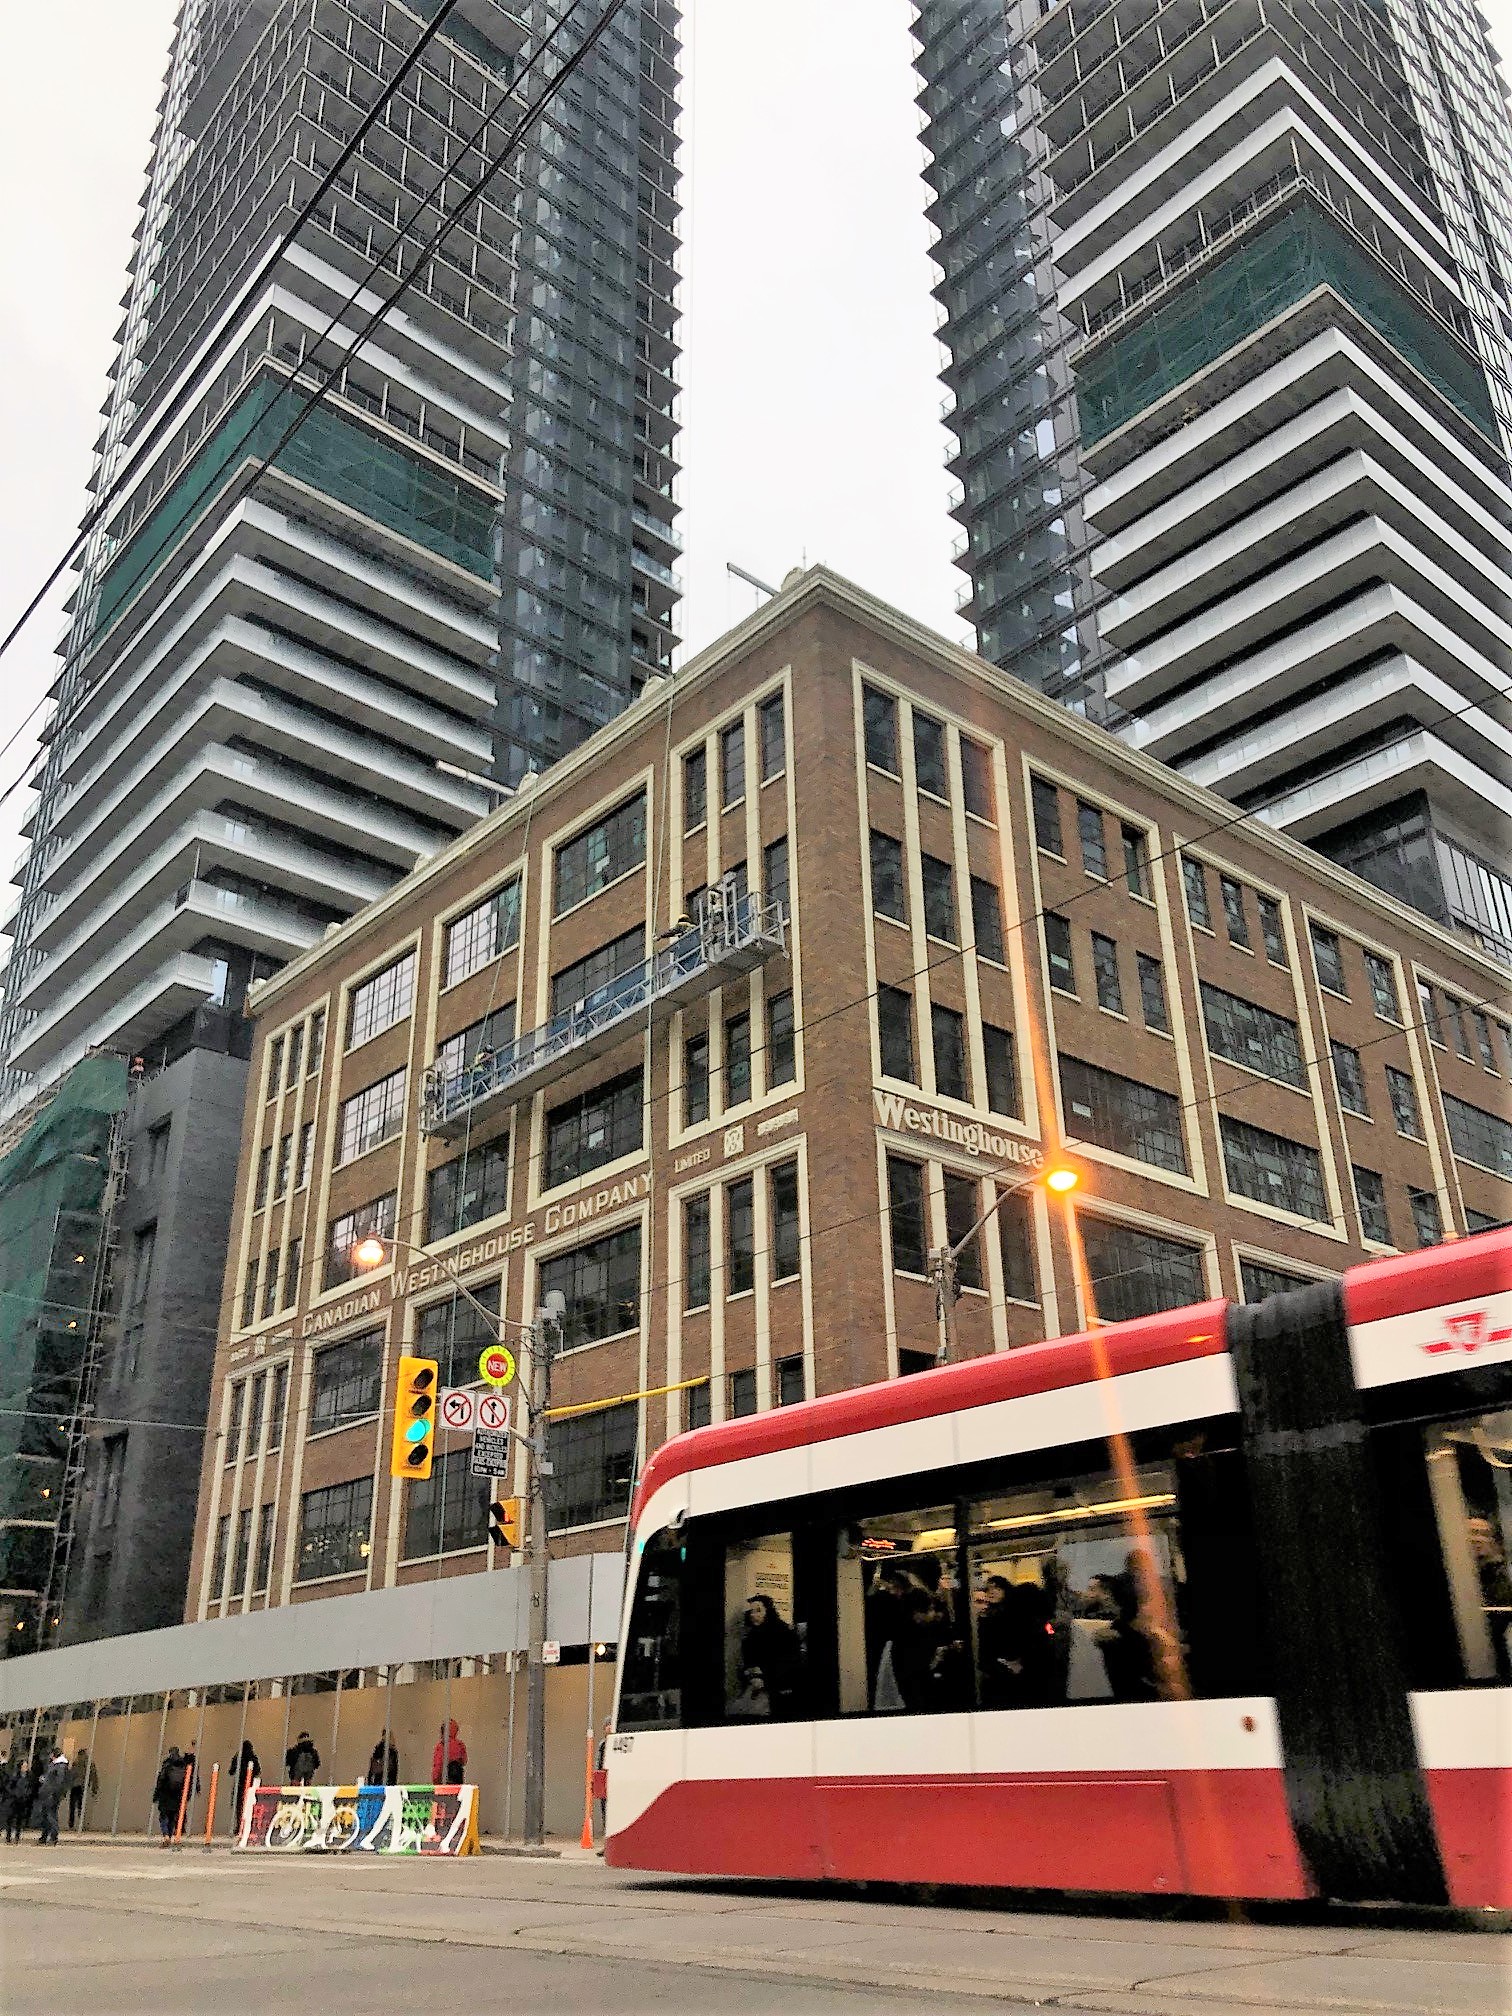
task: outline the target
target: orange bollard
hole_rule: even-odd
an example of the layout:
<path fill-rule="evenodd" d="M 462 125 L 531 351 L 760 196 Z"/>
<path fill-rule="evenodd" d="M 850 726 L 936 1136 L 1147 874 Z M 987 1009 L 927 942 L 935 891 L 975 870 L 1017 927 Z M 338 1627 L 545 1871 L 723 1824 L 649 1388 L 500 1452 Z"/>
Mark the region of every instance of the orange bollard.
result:
<path fill-rule="evenodd" d="M 172 1837 L 172 1846 L 177 1847 L 182 1836 L 191 1787 L 196 1772 L 196 1764 L 192 1757 L 186 1768 L 178 1813 Z"/>
<path fill-rule="evenodd" d="M 209 1794 L 204 1835 L 204 1847 L 208 1850 L 211 1846 L 218 1787 L 219 1765 L 217 1761 L 212 1768 L 212 1778 Z"/>
<path fill-rule="evenodd" d="M 580 1845 L 583 1849 L 591 1851 L 594 1845 L 592 1817 L 594 1743 L 593 1730 L 590 1725 L 585 1737 L 585 1798 L 583 1822 Z"/>

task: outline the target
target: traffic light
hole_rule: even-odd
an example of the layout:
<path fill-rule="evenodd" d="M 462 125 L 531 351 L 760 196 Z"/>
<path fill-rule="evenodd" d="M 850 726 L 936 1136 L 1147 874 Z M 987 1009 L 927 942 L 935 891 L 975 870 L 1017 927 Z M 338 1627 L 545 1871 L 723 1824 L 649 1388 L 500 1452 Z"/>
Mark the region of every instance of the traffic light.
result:
<path fill-rule="evenodd" d="M 390 1473 L 396 1478 L 422 1480 L 431 1475 L 434 1448 L 438 1363 L 432 1359 L 401 1355 L 398 1363 Z"/>
<path fill-rule="evenodd" d="M 520 1501 L 518 1497 L 492 1501 L 489 1508 L 489 1537 L 495 1546 L 518 1550 L 520 1542 Z"/>

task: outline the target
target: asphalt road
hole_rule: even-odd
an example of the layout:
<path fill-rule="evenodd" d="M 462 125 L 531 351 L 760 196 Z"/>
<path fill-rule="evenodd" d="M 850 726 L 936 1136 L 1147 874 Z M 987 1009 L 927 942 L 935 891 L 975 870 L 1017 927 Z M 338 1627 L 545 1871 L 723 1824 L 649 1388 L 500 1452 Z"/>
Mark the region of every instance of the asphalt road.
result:
<path fill-rule="evenodd" d="M 945 2016 L 1053 2007 L 1062 2016 L 1278 2016 L 1325 2010 L 1332 2016 L 1508 2016 L 1512 2005 L 1512 1943 L 1488 1931 L 1430 1930 L 1362 1920 L 1245 1923 L 1220 1914 L 1123 1914 L 943 1905 L 778 1887 L 622 1877 L 572 1850 L 555 1861 L 489 1856 L 458 1864 L 372 1858 L 253 1857 L 66 1843 L 56 1850 L 0 1849 L 0 2007 L 7 2016 L 237 2016 L 243 2010 L 343 2008 L 378 2016 L 427 2008 L 572 2012 L 729 2012 L 729 2016 L 821 2016 L 937 2009 Z"/>

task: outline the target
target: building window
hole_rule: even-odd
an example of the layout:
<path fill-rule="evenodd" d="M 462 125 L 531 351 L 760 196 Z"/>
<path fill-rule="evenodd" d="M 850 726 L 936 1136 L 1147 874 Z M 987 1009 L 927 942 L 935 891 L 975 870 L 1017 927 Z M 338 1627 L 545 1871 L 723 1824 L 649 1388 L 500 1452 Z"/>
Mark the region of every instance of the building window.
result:
<path fill-rule="evenodd" d="M 926 1233 L 924 1197 L 924 1173 L 921 1165 L 890 1154 L 886 1160 L 892 1265 L 895 1270 L 920 1275 L 927 1273 Z"/>
<path fill-rule="evenodd" d="M 948 800 L 948 776 L 944 725 L 937 720 L 915 709 L 913 716 L 913 735 L 916 777 L 919 790 L 942 800 Z"/>
<path fill-rule="evenodd" d="M 1243 886 L 1232 877 L 1220 874 L 1220 893 L 1229 940 L 1237 949 L 1252 950 L 1252 940 L 1245 905 Z"/>
<path fill-rule="evenodd" d="M 338 1118 L 337 1166 L 341 1166 L 376 1147 L 399 1132 L 403 1124 L 407 1071 L 402 1068 L 343 1101 Z"/>
<path fill-rule="evenodd" d="M 683 807 L 685 831 L 691 833 L 704 825 L 707 817 L 707 764 L 705 747 L 700 746 L 685 755 L 683 761 Z"/>
<path fill-rule="evenodd" d="M 253 1210 L 262 1210 L 266 1205 L 271 1187 L 273 1147 L 268 1143 L 261 1148 L 257 1164 L 253 1196 Z"/>
<path fill-rule="evenodd" d="M 1366 975 L 1374 1010 L 1378 1017 L 1399 1024 L 1401 1020 L 1400 1005 L 1394 972 L 1388 960 L 1368 950 L 1363 955 Z"/>
<path fill-rule="evenodd" d="M 264 1095 L 265 1099 L 273 1099 L 277 1094 L 281 1086 L 283 1060 L 285 1048 L 285 1038 L 281 1035 L 273 1039 L 269 1047 L 266 1083 Z"/>
<path fill-rule="evenodd" d="M 253 1581 L 253 1593 L 267 1590 L 269 1586 L 276 1513 L 275 1502 L 269 1501 L 261 1506 Z"/>
<path fill-rule="evenodd" d="M 796 1078 L 795 1016 L 793 994 L 789 989 L 771 997 L 767 1005 L 767 1082 L 769 1089 L 791 1082 Z"/>
<path fill-rule="evenodd" d="M 363 1271 L 355 1265 L 352 1255 L 357 1245 L 369 1236 L 388 1238 L 394 1230 L 396 1222 L 396 1194 L 391 1191 L 331 1221 L 328 1226 L 323 1273 L 323 1288 L 330 1289 L 355 1278 Z"/>
<path fill-rule="evenodd" d="M 684 1309 L 691 1311 L 707 1307 L 711 1299 L 711 1268 L 712 1264 L 710 1196 L 705 1192 L 685 1200 L 683 1210 L 684 1266 Z"/>
<path fill-rule="evenodd" d="M 637 1223 L 541 1263 L 539 1278 L 543 1299 L 553 1291 L 561 1291 L 567 1305 L 561 1328 L 563 1349 L 594 1343 L 638 1328 L 640 1312 L 641 1226 Z"/>
<path fill-rule="evenodd" d="M 1452 1150 L 1456 1157 L 1489 1170 L 1506 1179 L 1512 1179 L 1512 1125 L 1504 1116 L 1481 1109 L 1447 1093 L 1442 1100 Z"/>
<path fill-rule="evenodd" d="M 1123 1001 L 1116 942 L 1094 931 L 1091 935 L 1092 957 L 1097 998 L 1100 1008 L 1118 1015 L 1123 1015 Z"/>
<path fill-rule="evenodd" d="M 319 1069 L 323 1060 L 326 1025 L 326 1012 L 323 1007 L 315 1010 L 310 1020 L 308 1050 L 306 1062 L 306 1075 L 312 1075 Z"/>
<path fill-rule="evenodd" d="M 350 1050 L 390 1028 L 409 1015 L 413 1004 L 415 957 L 412 950 L 354 988 L 349 998 L 346 1048 Z"/>
<path fill-rule="evenodd" d="M 1014 1041 L 1011 1032 L 1001 1027 L 983 1022 L 984 1059 L 988 1108 L 994 1113 L 1011 1117 L 1022 1117 L 1017 1080 Z"/>
<path fill-rule="evenodd" d="M 383 1331 L 373 1330 L 326 1347 L 313 1355 L 308 1433 L 312 1435 L 349 1426 L 376 1413 L 379 1407 L 384 1349 Z"/>
<path fill-rule="evenodd" d="M 761 764 L 762 783 L 772 781 L 786 768 L 786 737 L 784 696 L 779 692 L 765 699 L 758 708 L 758 730 Z"/>
<path fill-rule="evenodd" d="M 710 1108 L 709 1038 L 705 1034 L 687 1039 L 684 1056 L 684 1083 L 685 1127 L 708 1120 Z"/>
<path fill-rule="evenodd" d="M 1355 1164 L 1352 1171 L 1364 1238 L 1382 1244 L 1392 1244 L 1384 1184 L 1379 1173 Z"/>
<path fill-rule="evenodd" d="M 1222 1114 L 1219 1123 L 1228 1183 L 1232 1192 L 1317 1222 L 1328 1223 L 1331 1217 L 1324 1187 L 1321 1158 L 1315 1148 Z"/>
<path fill-rule="evenodd" d="M 1397 1130 L 1404 1136 L 1417 1139 L 1424 1139 L 1422 1123 L 1415 1086 L 1409 1073 L 1388 1065 L 1385 1070 L 1391 1106 Z"/>
<path fill-rule="evenodd" d="M 1032 1209 L 1030 1199 L 1025 1192 L 1000 1192 L 996 1214 L 1005 1296 L 1008 1300 L 1032 1304 L 1038 1304 L 1037 1273 L 1035 1264 Z"/>
<path fill-rule="evenodd" d="M 1126 883 L 1130 893 L 1137 897 L 1149 899 L 1150 895 L 1150 869 L 1147 838 L 1143 830 L 1128 824 L 1122 824 L 1120 830 Z"/>
<path fill-rule="evenodd" d="M 937 1095 L 966 1102 L 969 1097 L 966 1066 L 964 1016 L 937 1004 L 931 1007 L 932 1041 Z"/>
<path fill-rule="evenodd" d="M 960 738 L 960 756 L 962 771 L 964 805 L 967 813 L 990 823 L 995 819 L 991 756 L 988 750 L 965 735 Z"/>
<path fill-rule="evenodd" d="M 1205 870 L 1202 864 L 1188 856 L 1181 855 L 1181 866 L 1184 892 L 1189 920 L 1194 927 L 1203 930 L 1211 930 L 1211 916 L 1208 899 Z"/>
<path fill-rule="evenodd" d="M 553 873 L 554 915 L 559 916 L 642 864 L 646 853 L 646 798 L 643 790 L 556 849 Z"/>
<path fill-rule="evenodd" d="M 264 1320 L 274 1315 L 278 1307 L 279 1255 L 276 1249 L 267 1256 L 263 1279 L 261 1315 Z"/>
<path fill-rule="evenodd" d="M 298 1024 L 289 1032 L 285 1076 L 285 1090 L 293 1087 L 300 1077 L 304 1046 L 304 1024 Z"/>
<path fill-rule="evenodd" d="M 280 1448 L 282 1444 L 288 1392 L 289 1374 L 288 1362 L 284 1361 L 273 1369 L 268 1415 L 267 1449 L 270 1453 Z"/>
<path fill-rule="evenodd" d="M 1258 898 L 1263 941 L 1267 958 L 1273 964 L 1286 969 L 1289 965 L 1281 906 L 1277 900 L 1261 893 Z"/>
<path fill-rule="evenodd" d="M 752 1178 L 743 1178 L 729 1185 L 726 1191 L 727 1247 L 727 1273 L 726 1294 L 732 1296 L 754 1289 L 755 1269 L 754 1183 Z"/>
<path fill-rule="evenodd" d="M 1358 1050 L 1335 1039 L 1330 1044 L 1335 1079 L 1341 1104 L 1344 1110 L 1360 1117 L 1369 1118 L 1368 1102 Z"/>
<path fill-rule="evenodd" d="M 1108 877 L 1108 865 L 1103 816 L 1099 809 L 1083 801 L 1077 801 L 1077 809 L 1079 841 L 1084 872 L 1097 879 L 1106 881 Z"/>
<path fill-rule="evenodd" d="M 436 1049 L 435 1067 L 444 1079 L 452 1079 L 508 1049 L 514 1041 L 516 1004 L 511 1000 L 443 1041 Z"/>
<path fill-rule="evenodd" d="M 775 1281 L 797 1276 L 800 1271 L 800 1227 L 798 1165 L 796 1161 L 779 1164 L 771 1170 L 770 1186 L 772 1276 Z"/>
<path fill-rule="evenodd" d="M 439 1385 L 470 1384 L 477 1378 L 478 1361 L 484 1347 L 498 1341 L 499 1322 L 454 1290 L 451 1296 L 430 1305 L 417 1314 L 413 1354 L 436 1359 L 439 1369 Z M 497 1304 L 499 1285 L 497 1278 L 474 1286 L 473 1292 L 485 1306 Z"/>
<path fill-rule="evenodd" d="M 166 1166 L 171 1129 L 171 1119 L 159 1123 L 149 1129 L 146 1138 L 146 1150 L 144 1179 L 149 1182 L 157 1180 L 161 1177 Z"/>
<path fill-rule="evenodd" d="M 745 793 L 745 742 L 744 725 L 743 720 L 731 724 L 721 732 L 719 739 L 722 802 L 723 810 L 728 810 L 743 800 Z"/>
<path fill-rule="evenodd" d="M 958 937 L 952 868 L 949 863 L 926 854 L 921 857 L 921 870 L 925 929 L 928 936 L 953 945 L 958 942 Z"/>
<path fill-rule="evenodd" d="M 302 1256 L 302 1238 L 297 1236 L 288 1242 L 285 1252 L 285 1262 L 283 1272 L 283 1291 L 282 1306 L 286 1309 L 293 1306 L 297 1298 L 299 1287 L 299 1274 Z"/>
<path fill-rule="evenodd" d="M 907 920 L 902 844 L 892 836 L 872 829 L 870 835 L 870 859 L 873 910 L 878 914 L 903 923 Z"/>
<path fill-rule="evenodd" d="M 435 1457 L 429 1477 L 403 1486 L 404 1522 L 401 1558 L 410 1560 L 485 1546 L 493 1480 L 469 1475 L 470 1450 L 459 1448 Z"/>
<path fill-rule="evenodd" d="M 1471 1010 L 1476 1036 L 1478 1051 L 1481 1063 L 1488 1072 L 1496 1073 L 1497 1068 L 1491 1035 L 1490 1024 L 1486 1015 L 1479 1010 Z"/>
<path fill-rule="evenodd" d="M 1436 1246 L 1443 1241 L 1443 1224 L 1439 1200 L 1435 1192 L 1408 1187 L 1408 1198 L 1417 1241 L 1420 1247 Z"/>
<path fill-rule="evenodd" d="M 260 1259 L 255 1257 L 246 1263 L 243 1279 L 240 1312 L 240 1325 L 245 1328 L 257 1320 L 258 1288 Z"/>
<path fill-rule="evenodd" d="M 296 1190 L 307 1186 L 312 1175 L 315 1127 L 313 1122 L 306 1122 L 301 1126 L 295 1181 Z"/>
<path fill-rule="evenodd" d="M 863 721 L 866 762 L 894 775 L 899 775 L 897 720 L 897 705 L 893 697 L 866 686 L 863 690 Z"/>
<path fill-rule="evenodd" d="M 748 1011 L 726 1018 L 724 1026 L 724 1105 L 727 1110 L 748 1100 L 751 1095 L 751 1063 L 750 1018 Z"/>
<path fill-rule="evenodd" d="M 245 1593 L 248 1571 L 250 1566 L 253 1510 L 247 1507 L 241 1509 L 237 1517 L 236 1538 L 231 1583 L 229 1594 L 233 1600 L 240 1597 Z"/>
<path fill-rule="evenodd" d="M 943 1177 L 946 1230 L 946 1239 L 951 1248 L 962 1247 L 956 1256 L 956 1279 L 960 1287 L 980 1290 L 984 1286 L 980 1236 L 967 1239 L 981 1214 L 978 1180 L 946 1170 Z"/>
<path fill-rule="evenodd" d="M 913 1040 L 913 1007 L 911 995 L 905 990 L 883 984 L 878 987 L 876 1000 L 881 1074 L 910 1083 L 918 1083 Z"/>
<path fill-rule="evenodd" d="M 1300 1276 L 1275 1266 L 1241 1258 L 1240 1273 L 1243 1300 L 1247 1304 L 1255 1304 L 1277 1294 L 1299 1290 L 1314 1285 L 1311 1277 Z"/>
<path fill-rule="evenodd" d="M 1203 982 L 1200 989 L 1208 1044 L 1214 1055 L 1301 1090 L 1306 1084 L 1306 1072 L 1295 1022 L 1246 1000 Z"/>
<path fill-rule="evenodd" d="M 706 1377 L 688 1388 L 686 1392 L 686 1423 L 688 1431 L 709 1425 L 712 1419 L 712 1398 L 710 1382 Z"/>
<path fill-rule="evenodd" d="M 757 1374 L 753 1368 L 744 1368 L 731 1373 L 729 1381 L 730 1399 L 729 1418 L 742 1418 L 754 1415 L 758 1410 Z"/>
<path fill-rule="evenodd" d="M 155 1257 L 157 1223 L 153 1222 L 138 1229 L 131 1238 L 123 1307 L 128 1311 L 139 1310 L 150 1294 Z"/>
<path fill-rule="evenodd" d="M 1309 927 L 1315 967 L 1320 985 L 1327 990 L 1346 998 L 1348 993 L 1343 967 L 1341 942 L 1337 934 L 1313 922 Z"/>
<path fill-rule="evenodd" d="M 1058 913 L 1048 911 L 1043 914 L 1043 932 L 1051 987 L 1072 996 L 1077 995 L 1072 949 L 1071 928 L 1068 921 Z"/>
<path fill-rule="evenodd" d="M 1420 979 L 1416 982 L 1422 1025 L 1427 1030 L 1431 1042 L 1438 1047 L 1445 1047 L 1433 988 L 1427 981 Z"/>
<path fill-rule="evenodd" d="M 547 1111 L 544 1183 L 547 1189 L 582 1178 L 597 1168 L 639 1150 L 643 1142 L 643 1072 L 638 1068 L 584 1092 Z"/>
<path fill-rule="evenodd" d="M 1201 1250 L 1136 1227 L 1079 1213 L 1078 1220 L 1095 1314 L 1104 1322 L 1132 1320 L 1165 1310 L 1185 1307 L 1205 1299 L 1206 1289 Z"/>
<path fill-rule="evenodd" d="M 763 850 L 763 895 L 765 904 L 779 906 L 784 921 L 790 918 L 790 886 L 789 845 L 787 837 L 783 835 L 768 843 Z"/>
<path fill-rule="evenodd" d="M 209 1593 L 210 1601 L 216 1601 L 223 1597 L 229 1554 L 231 1515 L 227 1512 L 218 1519 Z"/>
<path fill-rule="evenodd" d="M 1467 1031 L 1463 1004 L 1455 997 L 1446 994 L 1445 1001 L 1454 1035 L 1455 1050 L 1464 1061 L 1471 1061 L 1471 1052 Z"/>
<path fill-rule="evenodd" d="M 303 1493 L 295 1580 L 300 1582 L 364 1571 L 369 1556 L 373 1481 L 371 1474 Z"/>
<path fill-rule="evenodd" d="M 779 1407 L 801 1403 L 806 1398 L 805 1372 L 803 1356 L 797 1353 L 777 1359 L 774 1366 L 777 1390 L 776 1399 Z"/>
<path fill-rule="evenodd" d="M 103 1527 L 114 1526 L 118 1517 L 125 1461 L 127 1436 L 122 1433 L 107 1437 L 103 1445 L 99 1503 L 98 1523 Z"/>
<path fill-rule="evenodd" d="M 637 1404 L 632 1402 L 563 1418 L 547 1423 L 547 1450 L 554 1470 L 550 1495 L 552 1530 L 596 1524 L 623 1518 L 628 1511 L 634 1475 L 637 1432 Z"/>
<path fill-rule="evenodd" d="M 1140 952 L 1137 956 L 1137 964 L 1142 1011 L 1146 1027 L 1158 1033 L 1170 1034 L 1170 1021 L 1161 960 Z"/>
<path fill-rule="evenodd" d="M 1000 965 L 1006 964 L 1001 907 L 998 886 L 989 880 L 974 875 L 969 878 L 975 946 L 978 956 Z"/>
<path fill-rule="evenodd" d="M 461 1154 L 428 1171 L 426 1182 L 426 1243 L 437 1242 L 507 1211 L 510 1140 L 508 1133 L 480 1145 L 471 1145 Z"/>
<path fill-rule="evenodd" d="M 644 927 L 637 926 L 555 973 L 551 983 L 551 1012 L 554 1017 L 576 1009 L 584 1010 L 602 1005 L 614 996 L 617 984 L 625 981 L 627 975 L 640 976 L 645 964 Z"/>
<path fill-rule="evenodd" d="M 442 985 L 447 988 L 465 979 L 518 943 L 520 916 L 520 882 L 515 878 L 479 905 L 445 926 Z"/>
<path fill-rule="evenodd" d="M 1059 807 L 1059 793 L 1054 785 L 1039 777 L 1032 777 L 1031 782 L 1031 796 L 1036 843 L 1038 850 L 1063 859 L 1064 852 Z"/>
<path fill-rule="evenodd" d="M 279 1143 L 273 1195 L 277 1198 L 282 1198 L 287 1192 L 292 1169 L 293 1155 L 293 1135 L 290 1131 L 282 1136 Z"/>
<path fill-rule="evenodd" d="M 1175 1173 L 1187 1173 L 1178 1100 L 1168 1093 L 1062 1054 L 1059 1061 L 1067 1134 L 1108 1150 Z"/>

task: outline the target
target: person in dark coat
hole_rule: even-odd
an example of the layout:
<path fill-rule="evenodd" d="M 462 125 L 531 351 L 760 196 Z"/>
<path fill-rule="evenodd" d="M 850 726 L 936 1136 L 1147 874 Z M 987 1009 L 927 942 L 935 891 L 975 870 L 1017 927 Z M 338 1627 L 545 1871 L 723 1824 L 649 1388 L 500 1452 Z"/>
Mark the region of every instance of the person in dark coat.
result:
<path fill-rule="evenodd" d="M 61 1748 L 57 1748 L 46 1765 L 38 1789 L 32 1817 L 39 1821 L 39 1845 L 57 1845 L 59 1838 L 59 1806 L 70 1780 L 69 1760 Z"/>
<path fill-rule="evenodd" d="M 260 1759 L 250 1740 L 244 1738 L 239 1751 L 231 1760 L 229 1768 L 233 1789 L 235 1826 L 239 1834 L 242 1825 L 243 1809 L 252 1783 L 259 1782 L 262 1776 Z"/>
<path fill-rule="evenodd" d="M 297 1740 L 286 1752 L 285 1763 L 286 1783 L 297 1785 L 310 1785 L 320 1767 L 321 1759 L 308 1731 L 300 1731 Z"/>
<path fill-rule="evenodd" d="M 365 1781 L 369 1785 L 396 1785 L 399 1781 L 399 1754 L 391 1736 L 385 1746 L 385 1738 L 380 1735 L 374 1746 L 368 1762 Z"/>
<path fill-rule="evenodd" d="M 782 1618 L 770 1596 L 756 1592 L 747 1600 L 740 1655 L 741 1677 L 745 1685 L 758 1680 L 771 1704 L 771 1716 L 780 1719 L 791 1715 L 799 1664 L 798 1640 L 792 1625 Z"/>
<path fill-rule="evenodd" d="M 163 1845 L 169 1847 L 177 1821 L 188 1770 L 188 1763 L 175 1745 L 170 1747 L 162 1762 L 154 1785 L 152 1797 Z"/>
<path fill-rule="evenodd" d="M 26 1775 L 18 1760 L 9 1756 L 0 1765 L 0 1815 L 4 1822 L 4 1841 L 8 1845 L 20 1842 L 27 1812 Z"/>
<path fill-rule="evenodd" d="M 81 1746 L 75 1754 L 70 1771 L 68 1824 L 71 1832 L 79 1827 L 86 1799 L 97 1795 L 99 1790 L 98 1774 L 86 1748 Z"/>

